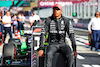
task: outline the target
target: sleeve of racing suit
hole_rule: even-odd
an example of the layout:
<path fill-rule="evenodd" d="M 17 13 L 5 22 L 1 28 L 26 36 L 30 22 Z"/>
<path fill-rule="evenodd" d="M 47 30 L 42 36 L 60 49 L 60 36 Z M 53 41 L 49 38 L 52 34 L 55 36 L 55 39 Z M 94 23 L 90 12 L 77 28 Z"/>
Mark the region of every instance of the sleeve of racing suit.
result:
<path fill-rule="evenodd" d="M 45 40 L 45 37 L 48 31 L 48 27 L 49 27 L 48 25 L 49 21 L 48 23 L 47 18 L 43 23 L 41 32 L 40 43 L 40 50 L 43 49 Z"/>
<path fill-rule="evenodd" d="M 74 33 L 73 27 L 71 21 L 67 20 L 66 29 L 67 32 L 72 43 L 73 52 L 74 51 L 76 51 L 76 43 Z"/>

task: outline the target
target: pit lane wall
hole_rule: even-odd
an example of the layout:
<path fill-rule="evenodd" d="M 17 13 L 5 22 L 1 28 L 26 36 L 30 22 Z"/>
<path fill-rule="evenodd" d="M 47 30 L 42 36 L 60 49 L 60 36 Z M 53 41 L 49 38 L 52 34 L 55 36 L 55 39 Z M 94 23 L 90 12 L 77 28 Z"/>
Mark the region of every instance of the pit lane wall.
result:
<path fill-rule="evenodd" d="M 74 19 L 70 19 L 74 27 L 86 28 L 87 30 L 88 26 L 89 21 L 90 23 L 91 18 L 87 18 L 89 19 L 77 19 L 77 21 L 74 21 Z"/>

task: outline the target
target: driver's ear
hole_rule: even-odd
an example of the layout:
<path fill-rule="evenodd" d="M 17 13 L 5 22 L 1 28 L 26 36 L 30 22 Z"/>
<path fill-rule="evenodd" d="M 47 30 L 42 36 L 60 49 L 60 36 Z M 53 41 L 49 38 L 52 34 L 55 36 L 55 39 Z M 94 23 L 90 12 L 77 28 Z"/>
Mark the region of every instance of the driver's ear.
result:
<path fill-rule="evenodd" d="M 61 9 L 61 15 L 63 11 Z"/>

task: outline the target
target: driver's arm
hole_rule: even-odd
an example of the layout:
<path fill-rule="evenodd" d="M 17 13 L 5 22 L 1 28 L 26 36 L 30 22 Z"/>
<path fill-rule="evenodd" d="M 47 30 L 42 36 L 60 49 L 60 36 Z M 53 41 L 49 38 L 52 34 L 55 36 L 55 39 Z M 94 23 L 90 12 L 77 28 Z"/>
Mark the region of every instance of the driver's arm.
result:
<path fill-rule="evenodd" d="M 43 49 L 45 40 L 46 33 L 47 33 L 49 28 L 47 27 L 49 27 L 48 22 L 49 21 L 44 21 L 44 23 L 42 27 L 43 27 L 41 31 L 40 44 L 39 52 L 37 53 L 39 53 L 39 57 L 43 57 L 44 53 Z"/>
<path fill-rule="evenodd" d="M 72 43 L 72 46 L 75 58 L 77 55 L 76 48 L 76 44 L 75 39 L 74 32 L 72 24 L 68 19 L 66 25 L 66 30 Z"/>
<path fill-rule="evenodd" d="M 50 23 L 46 20 L 45 20 L 42 26 L 41 34 L 40 43 L 40 47 L 44 47 L 44 45 L 45 37 L 47 33 L 49 28 L 48 29 L 49 25 L 48 23 Z"/>

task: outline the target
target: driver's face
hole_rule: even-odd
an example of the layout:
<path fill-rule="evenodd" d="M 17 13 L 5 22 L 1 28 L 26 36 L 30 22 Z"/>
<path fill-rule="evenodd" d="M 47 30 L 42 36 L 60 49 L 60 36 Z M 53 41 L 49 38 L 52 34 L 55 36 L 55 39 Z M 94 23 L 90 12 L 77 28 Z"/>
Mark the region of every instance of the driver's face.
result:
<path fill-rule="evenodd" d="M 53 10 L 53 14 L 56 18 L 57 17 L 61 16 L 62 12 L 63 11 L 58 8 L 59 7 L 54 7 Z"/>

